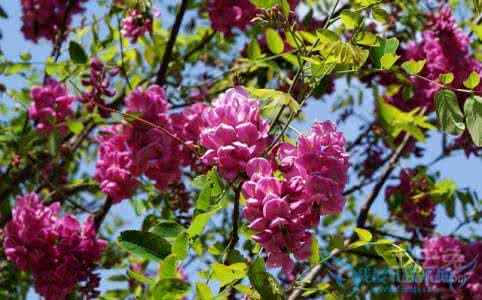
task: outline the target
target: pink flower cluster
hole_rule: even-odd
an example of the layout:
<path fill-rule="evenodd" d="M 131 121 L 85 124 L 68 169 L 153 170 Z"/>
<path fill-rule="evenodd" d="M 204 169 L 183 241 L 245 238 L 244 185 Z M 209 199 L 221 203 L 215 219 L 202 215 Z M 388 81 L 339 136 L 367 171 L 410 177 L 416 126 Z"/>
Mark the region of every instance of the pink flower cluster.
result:
<path fill-rule="evenodd" d="M 103 135 L 97 137 L 97 141 L 100 143 L 99 150 L 99 157 L 96 163 L 96 171 L 95 178 L 100 184 L 100 190 L 111 197 L 115 204 L 131 196 L 137 186 L 138 182 L 133 174 L 134 164 L 132 157 L 132 153 L 127 144 L 128 136 L 125 131 L 123 125 L 116 125 L 103 130 Z"/>
<path fill-rule="evenodd" d="M 137 10 L 133 10 L 129 12 L 127 17 L 122 20 L 122 26 L 121 33 L 126 37 L 130 39 L 131 43 L 136 43 L 138 39 L 143 36 L 147 32 L 152 33 L 152 16 L 138 12 Z"/>
<path fill-rule="evenodd" d="M 414 233 L 418 232 L 424 236 L 429 234 L 434 230 L 435 206 L 429 193 L 433 186 L 433 183 L 427 175 L 415 169 L 403 169 L 399 175 L 400 183 L 397 185 L 388 186 L 385 192 L 386 200 L 388 201 L 391 212 L 399 221 L 405 225 L 407 230 Z"/>
<path fill-rule="evenodd" d="M 217 31 L 224 33 L 228 37 L 232 35 L 232 29 L 236 27 L 243 31 L 244 31 L 249 23 L 256 17 L 257 9 L 249 0 L 208 0 L 207 5 L 208 14 L 210 19 L 212 28 Z M 288 0 L 291 10 L 295 10 L 300 0 Z"/>
<path fill-rule="evenodd" d="M 441 8 L 437 13 L 426 15 L 429 21 L 426 25 L 426 30 L 422 32 L 422 41 L 418 43 L 411 41 L 404 51 L 403 56 L 404 60 L 426 60 L 426 64 L 420 75 L 435 81 L 439 81 L 439 75 L 450 72 L 454 74 L 454 81 L 449 85 L 453 88 L 464 88 L 463 83 L 472 71 L 481 72 L 482 66 L 480 62 L 470 56 L 469 49 L 469 37 L 457 24 L 451 13 L 450 7 Z M 389 102 L 403 110 L 407 111 L 419 107 L 426 107 L 429 113 L 434 110 L 434 97 L 440 88 L 438 85 L 416 77 L 411 77 L 414 96 L 408 102 L 403 98 L 402 91 L 391 97 L 386 97 Z M 458 95 L 460 102 L 463 102 L 468 94 L 460 94 Z M 387 83 L 397 83 L 395 77 Z"/>
<path fill-rule="evenodd" d="M 348 155 L 345 151 L 345 141 L 341 133 L 336 131 L 336 127 L 332 122 L 314 123 L 311 135 L 299 137 L 297 145 L 283 144 L 279 147 L 278 156 L 279 164 L 260 158 L 252 158 L 247 165 L 246 170 L 250 180 L 244 183 L 242 189 L 243 194 L 248 201 L 243 211 L 245 217 L 250 223 L 249 228 L 255 232 L 253 239 L 261 244 L 268 253 L 267 265 L 271 267 L 281 267 L 284 274 L 292 271 L 294 267 L 290 254 L 301 260 L 307 258 L 311 251 L 312 236 L 308 229 L 318 226 L 321 215 L 337 214 L 342 210 L 345 200 L 342 193 L 347 181 Z M 283 180 L 273 176 L 276 169 L 282 172 Z"/>
<path fill-rule="evenodd" d="M 48 78 L 44 87 L 33 87 L 31 91 L 32 103 L 29 109 L 29 117 L 37 122 L 36 129 L 44 135 L 49 135 L 56 128 L 62 136 L 67 133 L 67 127 L 65 123 L 66 119 L 73 116 L 73 112 L 70 106 L 74 100 L 74 96 L 68 94 L 67 87 L 50 78 Z"/>
<path fill-rule="evenodd" d="M 36 292 L 49 300 L 65 299 L 81 281 L 86 283 L 82 289 L 89 299 L 95 298 L 98 294 L 95 290 L 99 282 L 98 276 L 92 273 L 96 266 L 95 261 L 99 259 L 106 246 L 106 242 L 96 238 L 96 232 L 92 218 L 88 218 L 82 226 L 72 214 L 61 217 L 57 216 L 61 206 L 57 203 L 45 207 L 36 193 L 31 193 L 17 198 L 17 207 L 13 210 L 12 219 L 5 227 L 4 249 L 8 259 L 18 268 L 23 271 L 32 273 Z"/>
<path fill-rule="evenodd" d="M 110 196 L 116 203 L 131 196 L 137 185 L 137 177 L 144 175 L 150 179 L 154 180 L 158 189 L 165 190 L 178 181 L 181 177 L 180 167 L 192 164 L 195 158 L 190 148 L 185 147 L 189 144 L 193 145 L 198 143 L 199 135 L 201 128 L 201 115 L 204 110 L 205 106 L 197 104 L 186 108 L 183 112 L 169 115 L 165 92 L 161 87 L 154 85 L 144 91 L 140 88 L 133 91 L 125 100 L 127 108 L 126 113 L 135 115 L 145 121 L 135 120 L 130 123 L 125 122 L 106 130 L 107 135 L 99 136 L 100 148 L 96 169 L 96 178 L 100 185 L 102 191 Z M 187 142 L 181 144 L 178 139 L 182 140 Z"/>
<path fill-rule="evenodd" d="M 481 299 L 482 285 L 482 266 L 480 263 L 480 256 L 482 253 L 482 241 L 477 241 L 467 244 L 455 238 L 448 236 L 425 238 L 422 251 L 424 258 L 424 263 L 423 265 L 425 270 L 433 270 L 442 269 L 452 272 L 454 282 L 451 289 L 449 283 L 432 281 L 424 283 L 446 297 L 454 298 L 458 300 Z M 468 278 L 466 285 L 460 287 L 458 286 L 461 276 Z M 466 271 L 463 267 L 467 267 Z"/>
<path fill-rule="evenodd" d="M 73 0 L 69 1 L 49 0 L 21 0 L 22 10 L 22 18 L 23 24 L 21 29 L 26 39 L 36 42 L 41 38 L 45 38 L 51 41 L 55 41 L 57 33 L 58 35 L 61 29 L 65 31 L 69 28 L 73 15 L 85 11 L 81 4 L 88 1 L 86 0 Z"/>
<path fill-rule="evenodd" d="M 201 131 L 200 140 L 201 144 L 208 149 L 202 158 L 203 162 L 207 165 L 216 165 L 219 169 L 220 174 L 224 176 L 227 180 L 232 180 L 237 176 L 245 172 L 247 163 L 251 159 L 260 155 L 264 150 L 268 141 L 269 123 L 260 117 L 259 106 L 259 102 L 257 99 L 249 98 L 248 92 L 242 87 L 238 86 L 227 91 L 219 96 L 212 106 L 203 116 L 205 123 L 205 128 Z"/>
<path fill-rule="evenodd" d="M 86 87 L 90 87 L 90 90 L 82 93 L 82 102 L 87 104 L 88 111 L 93 111 L 97 104 L 105 106 L 105 102 L 104 97 L 110 98 L 116 96 L 116 91 L 110 87 L 112 78 L 113 79 L 120 71 L 117 67 L 108 72 L 106 67 L 101 61 L 94 57 L 91 59 L 90 68 L 90 75 L 88 79 L 81 80 L 82 85 Z M 106 117 L 110 116 L 110 112 L 105 109 L 99 108 L 99 113 L 102 117 Z"/>

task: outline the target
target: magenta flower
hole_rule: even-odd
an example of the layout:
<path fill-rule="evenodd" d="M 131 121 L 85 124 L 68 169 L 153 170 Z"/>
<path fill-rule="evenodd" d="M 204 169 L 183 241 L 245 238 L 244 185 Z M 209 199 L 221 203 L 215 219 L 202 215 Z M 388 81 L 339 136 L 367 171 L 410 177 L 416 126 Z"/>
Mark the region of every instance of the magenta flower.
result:
<path fill-rule="evenodd" d="M 65 135 L 67 132 L 66 119 L 73 116 L 73 112 L 70 107 L 75 98 L 74 96 L 68 94 L 67 87 L 52 79 L 47 79 L 46 83 L 44 87 L 33 87 L 31 91 L 32 103 L 29 109 L 29 117 L 37 122 L 36 129 L 44 135 L 49 135 L 54 129 L 58 130 L 60 134 Z"/>
<path fill-rule="evenodd" d="M 386 199 L 390 205 L 397 199 L 401 200 L 400 207 L 395 207 L 391 208 L 392 214 L 405 226 L 407 230 L 415 234 L 417 231 L 424 236 L 428 235 L 434 230 L 435 208 L 432 198 L 428 192 L 432 189 L 433 185 L 430 179 L 424 174 L 415 169 L 403 169 L 400 174 L 400 183 L 397 185 L 388 186 L 385 192 Z"/>
<path fill-rule="evenodd" d="M 309 229 L 317 226 L 321 215 L 334 214 L 339 213 L 343 208 L 345 201 L 342 193 L 347 180 L 348 156 L 344 149 L 345 141 L 341 133 L 336 132 L 336 127 L 332 122 L 314 123 L 312 128 L 313 132 L 308 136 L 300 136 L 297 145 L 283 144 L 279 147 L 279 167 L 275 161 L 271 162 L 263 158 L 254 158 L 249 161 L 246 167 L 246 171 L 250 179 L 243 184 L 242 191 L 246 199 L 246 206 L 243 210 L 243 214 L 250 223 L 249 228 L 255 232 L 252 239 L 261 244 L 268 254 L 267 266 L 272 267 L 281 267 L 283 272 L 287 274 L 293 270 L 294 264 L 291 255 L 300 260 L 306 259 L 311 253 L 312 236 Z M 284 178 L 278 179 L 273 174 L 276 169 L 282 172 Z"/>
<path fill-rule="evenodd" d="M 257 9 L 249 0 L 208 0 L 207 8 L 212 28 L 217 31 L 221 32 L 226 36 L 232 36 L 232 28 L 238 28 L 243 31 L 244 31 L 251 21 L 256 17 Z M 299 4 L 299 0 L 288 0 L 291 10 L 295 10 L 297 5 Z"/>
<path fill-rule="evenodd" d="M 135 168 L 132 151 L 128 148 L 127 143 L 128 138 L 125 125 L 117 125 L 103 130 L 105 134 L 97 137 L 97 141 L 100 143 L 99 150 L 99 157 L 96 164 L 96 171 L 95 178 L 100 184 L 100 190 L 111 197 L 114 203 L 118 203 L 122 200 L 130 197 L 137 186 L 138 182 L 132 173 Z"/>
<path fill-rule="evenodd" d="M 131 43 L 136 43 L 139 38 L 145 35 L 146 32 L 152 33 L 152 16 L 140 13 L 136 9 L 129 12 L 127 17 L 122 20 L 122 27 L 121 32 L 125 37 L 129 38 Z"/>
<path fill-rule="evenodd" d="M 132 150 L 133 160 L 136 166 L 135 174 L 138 176 L 143 174 L 156 182 L 156 187 L 161 190 L 167 189 L 168 185 L 180 179 L 181 175 L 180 168 L 180 161 L 181 157 L 177 154 L 179 151 L 179 141 L 173 138 L 174 132 L 171 119 L 167 113 L 168 105 L 166 98 L 165 91 L 157 85 L 153 85 L 145 91 L 138 89 L 134 91 L 125 99 L 128 113 L 137 113 L 143 119 L 162 129 L 149 125 L 137 120 L 133 122 L 131 127 L 129 127 L 128 140 L 129 148 Z"/>
<path fill-rule="evenodd" d="M 65 33 L 69 29 L 73 14 L 83 13 L 84 9 L 81 5 L 88 0 L 57 1 L 59 0 L 21 0 L 23 17 L 22 18 L 23 24 L 21 29 L 26 39 L 36 42 L 42 37 L 54 42 L 61 29 Z"/>
<path fill-rule="evenodd" d="M 204 115 L 205 127 L 202 131 L 200 137 L 201 144 L 208 149 L 202 158 L 205 164 L 218 166 L 220 173 L 228 180 L 232 180 L 238 175 L 244 172 L 248 161 L 252 158 L 260 155 L 265 149 L 268 139 L 269 123 L 260 117 L 259 108 L 259 101 L 256 99 L 249 98 L 247 91 L 242 87 L 235 87 L 220 95 L 213 105 Z"/>
<path fill-rule="evenodd" d="M 5 227 L 4 249 L 8 259 L 20 270 L 32 273 L 35 289 L 39 294 L 49 300 L 66 299 L 80 282 L 85 282 L 84 294 L 95 297 L 97 295 L 98 277 L 92 273 L 96 267 L 95 261 L 99 259 L 106 246 L 106 242 L 97 238 L 92 218 L 88 218 L 82 227 L 74 216 L 68 215 L 59 218 L 58 214 L 60 207 L 59 203 L 55 203 L 49 206 L 44 206 L 37 194 L 31 193 L 17 198 L 17 205 L 12 214 L 12 219 Z"/>

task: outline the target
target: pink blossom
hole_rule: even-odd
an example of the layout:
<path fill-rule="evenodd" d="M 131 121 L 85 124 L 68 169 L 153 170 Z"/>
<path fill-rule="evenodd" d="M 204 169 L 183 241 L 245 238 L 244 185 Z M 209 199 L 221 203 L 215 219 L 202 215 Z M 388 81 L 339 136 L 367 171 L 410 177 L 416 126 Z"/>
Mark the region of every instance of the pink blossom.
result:
<path fill-rule="evenodd" d="M 100 144 L 99 149 L 99 157 L 96 164 L 96 171 L 95 178 L 100 184 L 100 190 L 111 197 L 114 203 L 118 203 L 122 200 L 130 197 L 134 191 L 138 183 L 133 174 L 135 167 L 133 160 L 133 155 L 127 144 L 128 138 L 125 125 L 116 125 L 103 130 L 103 135 L 96 137 Z"/>
<path fill-rule="evenodd" d="M 458 26 L 452 14 L 449 5 L 435 13 L 426 15 L 429 20 L 426 26 L 426 30 L 422 32 L 422 41 L 418 43 L 411 41 L 404 50 L 403 57 L 404 60 L 426 60 L 426 64 L 420 75 L 421 75 L 433 81 L 438 81 L 439 75 L 450 72 L 454 74 L 454 80 L 449 86 L 453 88 L 464 88 L 463 82 L 469 75 L 473 71 L 480 73 L 482 69 L 481 63 L 471 57 L 468 49 L 469 39 L 468 35 Z M 434 98 L 440 87 L 436 84 L 417 77 L 411 77 L 414 96 L 408 101 L 403 98 L 401 90 L 396 95 L 385 98 L 392 104 L 406 111 L 411 110 L 417 107 L 426 107 L 429 113 L 434 110 Z M 461 103 L 466 100 L 467 94 L 459 93 L 458 96 Z"/>
<path fill-rule="evenodd" d="M 282 267 L 283 273 L 290 273 L 294 267 L 294 263 L 290 255 L 300 260 L 306 259 L 310 254 L 311 250 L 312 236 L 309 229 L 317 226 L 321 215 L 336 214 L 342 210 L 345 201 L 342 194 L 347 181 L 348 157 L 344 149 L 345 141 L 341 133 L 336 131 L 336 127 L 332 122 L 314 123 L 311 135 L 299 137 L 297 145 L 283 144 L 278 149 L 279 156 L 277 161 L 269 161 L 263 158 L 254 158 L 249 161 L 246 167 L 246 172 L 250 179 L 243 184 L 242 191 L 246 199 L 246 206 L 243 210 L 243 214 L 250 223 L 249 228 L 255 232 L 252 239 L 261 244 L 268 254 L 267 265 L 271 267 Z M 280 179 L 273 176 L 277 169 L 282 172 L 284 178 Z"/>
<path fill-rule="evenodd" d="M 388 186 L 385 193 L 389 206 L 394 205 L 390 210 L 399 221 L 405 225 L 407 230 L 414 233 L 418 231 L 422 235 L 427 235 L 434 230 L 435 206 L 429 193 L 433 187 L 433 183 L 427 175 L 415 169 L 403 169 L 400 174 L 400 183 L 397 185 Z M 400 205 L 395 207 L 397 199 L 401 201 Z"/>
<path fill-rule="evenodd" d="M 36 193 L 31 193 L 17 198 L 17 206 L 12 213 L 12 220 L 5 226 L 5 235 L 4 246 L 7 257 L 12 263 L 22 271 L 31 272 L 33 277 L 35 290 L 47 300 L 66 299 L 80 281 L 85 283 L 84 293 L 95 297 L 98 293 L 94 290 L 98 285 L 98 277 L 92 273 L 96 266 L 95 261 L 99 259 L 106 246 L 106 242 L 96 238 L 96 232 L 92 218 L 88 218 L 82 226 L 72 214 L 61 217 L 57 216 L 60 208 L 59 202 L 45 207 Z"/>
<path fill-rule="evenodd" d="M 65 32 L 69 29 L 73 14 L 83 13 L 84 9 L 81 5 L 88 0 L 57 1 L 59 0 L 21 0 L 23 17 L 22 18 L 23 24 L 21 29 L 26 39 L 36 42 L 41 38 L 45 38 L 53 42 L 61 30 Z"/>
<path fill-rule="evenodd" d="M 257 9 L 249 0 L 208 0 L 207 8 L 212 28 L 223 33 L 228 37 L 232 35 L 232 29 L 236 27 L 243 31 L 244 31 L 251 21 L 256 17 Z M 289 0 L 290 8 L 294 11 L 300 0 Z"/>
<path fill-rule="evenodd" d="M 139 113 L 141 118 L 148 121 L 157 127 L 135 120 L 129 128 L 128 139 L 129 148 L 132 150 L 133 160 L 136 167 L 135 175 L 138 176 L 142 174 L 155 181 L 158 189 L 163 190 L 167 188 L 169 184 L 181 178 L 180 165 L 180 156 L 175 154 L 179 152 L 179 141 L 173 138 L 174 132 L 171 120 L 167 112 L 168 105 L 164 90 L 155 84 L 144 91 L 139 88 L 134 91 L 125 99 L 128 113 Z"/>
<path fill-rule="evenodd" d="M 88 79 L 82 80 L 82 85 L 91 88 L 86 92 L 82 92 L 82 102 L 87 104 L 88 111 L 93 111 L 97 105 L 99 109 L 99 113 L 102 117 L 106 117 L 110 116 L 110 112 L 107 110 L 102 108 L 101 106 L 106 106 L 104 97 L 110 98 L 115 96 L 116 91 L 110 87 L 112 79 L 119 73 L 119 69 L 115 68 L 108 72 L 106 66 L 101 61 L 94 57 L 91 59 L 90 68 L 90 75 Z"/>
<path fill-rule="evenodd" d="M 143 37 L 146 32 L 152 33 L 152 17 L 148 14 L 143 14 L 135 10 L 129 12 L 127 17 L 122 20 L 122 26 L 121 33 L 126 37 L 130 39 L 131 43 L 136 43 L 139 37 Z"/>
<path fill-rule="evenodd" d="M 32 103 L 29 109 L 29 117 L 37 122 L 36 128 L 44 135 L 49 135 L 54 129 L 58 129 L 59 133 L 63 135 L 67 134 L 67 128 L 65 120 L 73 116 L 73 112 L 70 106 L 74 100 L 74 96 L 70 95 L 69 94 L 66 86 L 58 83 L 58 82 L 52 79 L 47 79 L 46 83 L 44 87 L 33 87 L 31 91 Z"/>
<path fill-rule="evenodd" d="M 242 87 L 238 86 L 227 91 L 219 96 L 212 106 L 203 116 L 206 126 L 202 131 L 200 137 L 201 144 L 208 149 L 202 158 L 205 164 L 218 166 L 220 173 L 228 180 L 232 180 L 238 175 L 244 172 L 247 162 L 252 158 L 261 154 L 265 148 L 268 140 L 269 123 L 260 117 L 258 100 L 250 98 L 246 90 Z"/>
<path fill-rule="evenodd" d="M 200 134 L 204 127 L 203 113 L 207 110 L 208 106 L 202 103 L 196 103 L 187 107 L 180 112 L 172 113 L 170 117 L 172 121 L 173 129 L 177 137 L 184 141 L 184 144 L 180 144 L 183 165 L 190 165 L 192 169 L 201 172 L 205 171 L 206 167 L 198 158 L 190 147 L 200 144 Z"/>

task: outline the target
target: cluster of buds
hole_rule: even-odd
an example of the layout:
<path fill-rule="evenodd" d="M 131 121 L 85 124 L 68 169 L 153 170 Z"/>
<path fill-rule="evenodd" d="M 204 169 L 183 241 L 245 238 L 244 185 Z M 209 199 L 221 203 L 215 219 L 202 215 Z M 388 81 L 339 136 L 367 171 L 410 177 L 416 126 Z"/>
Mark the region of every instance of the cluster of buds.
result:
<path fill-rule="evenodd" d="M 93 110 L 98 103 L 102 106 L 105 106 L 104 96 L 110 98 L 115 96 L 116 94 L 115 90 L 110 87 L 112 79 L 117 76 L 120 70 L 117 68 L 108 71 L 104 64 L 96 58 L 92 58 L 90 65 L 90 75 L 88 79 L 82 80 L 82 85 L 86 87 L 90 87 L 90 90 L 87 92 L 82 92 L 82 96 L 81 98 L 82 102 L 86 103 L 89 111 L 93 111 Z M 111 114 L 104 109 L 100 109 L 99 112 L 102 117 L 107 117 Z"/>
<path fill-rule="evenodd" d="M 282 8 L 279 7 L 279 5 L 276 5 L 271 8 L 267 9 L 263 9 L 258 12 L 252 22 L 260 22 L 264 26 L 268 27 L 277 28 L 289 29 L 292 25 L 296 23 L 296 16 L 295 12 L 290 10 L 286 15 Z"/>

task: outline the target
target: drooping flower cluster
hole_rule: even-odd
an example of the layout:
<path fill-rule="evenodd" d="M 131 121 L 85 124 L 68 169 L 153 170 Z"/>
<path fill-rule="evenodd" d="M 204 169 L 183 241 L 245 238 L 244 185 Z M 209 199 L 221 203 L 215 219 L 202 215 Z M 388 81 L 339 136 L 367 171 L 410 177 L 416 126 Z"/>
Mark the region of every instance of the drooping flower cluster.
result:
<path fill-rule="evenodd" d="M 250 180 L 243 184 L 243 194 L 248 201 L 243 211 L 244 215 L 250 223 L 249 228 L 255 232 L 253 239 L 261 244 L 268 253 L 267 265 L 271 267 L 281 267 L 284 273 L 290 273 L 294 266 L 290 254 L 301 260 L 306 258 L 310 255 L 312 239 L 309 229 L 318 226 L 321 215 L 337 214 L 342 210 L 345 200 L 342 193 L 347 181 L 348 156 L 344 149 L 345 141 L 341 133 L 336 131 L 336 127 L 332 122 L 314 123 L 310 136 L 301 135 L 296 146 L 289 144 L 281 144 L 279 151 L 279 165 L 262 158 L 254 158 L 249 161 L 246 170 Z M 273 173 L 277 169 L 283 173 L 283 179 L 276 178 Z"/>
<path fill-rule="evenodd" d="M 97 163 L 96 178 L 101 185 L 101 190 L 112 198 L 115 203 L 127 198 L 133 193 L 137 184 L 137 177 L 144 175 L 150 179 L 154 180 L 157 188 L 162 191 L 171 188 L 178 191 L 177 184 L 181 177 L 180 167 L 191 165 L 195 158 L 191 149 L 185 145 L 193 145 L 198 143 L 199 133 L 202 127 L 200 122 L 205 106 L 196 104 L 187 108 L 181 112 L 169 115 L 165 91 L 156 84 L 144 91 L 140 88 L 136 89 L 125 99 L 126 107 L 126 113 L 134 115 L 140 118 L 129 123 L 125 122 L 106 130 L 107 135 L 98 138 L 100 145 L 99 158 Z M 183 190 L 179 189 L 180 196 L 184 195 Z M 178 140 L 184 141 L 186 138 L 186 142 L 182 143 Z M 183 203 L 182 208 L 187 204 Z"/>
<path fill-rule="evenodd" d="M 144 91 L 139 88 L 133 91 L 125 100 L 127 107 L 127 113 L 133 113 L 138 114 L 140 118 L 149 122 L 157 127 L 152 126 L 136 120 L 132 122 L 132 126 L 128 126 L 129 134 L 128 144 L 133 154 L 133 158 L 136 168 L 135 175 L 139 176 L 143 174 L 156 182 L 156 187 L 163 191 L 169 184 L 177 180 L 181 177 L 180 167 L 180 158 L 177 154 L 179 147 L 179 142 L 167 133 L 174 133 L 171 120 L 167 114 L 168 104 L 164 90 L 155 84 Z"/>
<path fill-rule="evenodd" d="M 199 141 L 201 132 L 204 127 L 203 113 L 207 110 L 208 106 L 203 103 L 195 103 L 178 112 L 173 113 L 170 115 L 174 131 L 177 137 L 184 141 L 184 143 L 180 145 L 181 149 L 182 162 L 184 166 L 191 165 L 192 169 L 198 172 L 202 172 L 206 170 L 206 166 L 201 161 L 195 157 L 195 154 L 190 147 L 194 147 Z"/>
<path fill-rule="evenodd" d="M 232 29 L 236 27 L 243 31 L 244 31 L 249 23 L 256 17 L 257 7 L 248 0 L 208 0 L 207 4 L 207 8 L 212 28 L 217 31 L 224 33 L 227 37 L 232 35 Z M 300 0 L 288 0 L 291 10 L 295 10 Z"/>
<path fill-rule="evenodd" d="M 5 227 L 4 249 L 8 259 L 18 268 L 23 271 L 32 273 L 36 292 L 49 300 L 65 299 L 79 283 L 84 282 L 85 284 L 82 289 L 89 299 L 95 298 L 98 294 L 95 290 L 99 282 L 98 276 L 92 273 L 96 266 L 95 261 L 99 259 L 106 246 L 106 242 L 96 238 L 96 232 L 92 218 L 88 218 L 82 226 L 72 214 L 61 217 L 57 216 L 60 209 L 59 203 L 55 203 L 49 206 L 44 206 L 36 193 L 31 193 L 17 198 L 17 205 L 12 214 L 12 219 Z"/>
<path fill-rule="evenodd" d="M 260 117 L 259 106 L 259 101 L 249 97 L 248 92 L 242 87 L 238 86 L 227 91 L 219 96 L 212 106 L 203 116 L 205 123 L 205 128 L 201 131 L 200 140 L 201 144 L 208 149 L 202 158 L 203 162 L 208 165 L 216 165 L 219 169 L 220 174 L 224 176 L 227 180 L 231 180 L 242 173 L 246 170 L 246 165 L 250 159 L 259 156 L 265 149 L 268 139 L 269 123 Z"/>
<path fill-rule="evenodd" d="M 116 125 L 103 130 L 103 135 L 97 137 L 97 141 L 100 143 L 99 150 L 99 157 L 96 164 L 96 171 L 95 178 L 100 184 L 100 190 L 111 197 L 114 203 L 117 203 L 124 199 L 128 198 L 134 191 L 137 186 L 138 182 L 133 174 L 134 164 L 132 157 L 132 152 L 127 145 L 128 136 L 123 125 Z"/>
<path fill-rule="evenodd" d="M 26 39 L 36 42 L 41 38 L 45 38 L 53 42 L 58 34 L 62 31 L 66 32 L 71 23 L 73 15 L 84 11 L 82 4 L 88 0 L 73 0 L 69 1 L 47 0 L 21 0 L 23 17 L 22 18 L 23 24 L 21 29 Z"/>
<path fill-rule="evenodd" d="M 110 98 L 116 96 L 116 91 L 110 87 L 112 79 L 119 73 L 119 69 L 115 68 L 108 72 L 107 68 L 101 61 L 94 57 L 91 59 L 90 68 L 90 75 L 88 79 L 82 80 L 82 85 L 90 88 L 90 90 L 82 93 L 82 102 L 87 104 L 88 111 L 93 111 L 97 104 L 105 107 L 105 102 L 104 97 Z M 108 117 L 111 113 L 99 106 L 99 114 L 104 117 Z"/>
<path fill-rule="evenodd" d="M 122 26 L 121 33 L 126 37 L 130 39 L 131 43 L 136 43 L 139 38 L 143 36 L 147 32 L 152 33 L 152 16 L 146 13 L 142 13 L 135 10 L 129 12 L 127 17 L 122 20 Z"/>
<path fill-rule="evenodd" d="M 72 117 L 73 113 L 71 105 L 75 98 L 69 94 L 66 86 L 61 84 L 54 80 L 48 78 L 44 87 L 33 87 L 31 91 L 32 104 L 29 108 L 29 117 L 37 122 L 36 129 L 44 135 L 49 135 L 55 128 L 62 135 L 67 133 L 67 127 L 65 122 L 67 118 Z"/>
<path fill-rule="evenodd" d="M 445 280 L 434 280 L 426 281 L 425 284 L 445 297 L 452 297 L 459 300 L 480 299 L 480 293 L 482 290 L 482 266 L 478 262 L 482 253 L 482 242 L 478 241 L 467 244 L 453 237 L 447 236 L 425 238 L 422 251 L 424 258 L 424 270 L 431 272 L 436 272 L 439 270 L 450 271 L 452 282 Z M 467 280 L 462 280 L 463 277 Z"/>
<path fill-rule="evenodd" d="M 432 14 L 427 15 L 428 21 L 426 25 L 426 30 L 422 32 L 422 41 L 418 43 L 411 41 L 403 51 L 402 55 L 404 60 L 426 60 L 426 63 L 420 75 L 436 82 L 439 82 L 439 75 L 450 72 L 454 74 L 454 80 L 449 86 L 453 88 L 464 88 L 463 83 L 472 71 L 479 73 L 482 69 L 482 64 L 470 56 L 469 49 L 469 37 L 457 24 L 451 13 L 450 7 L 447 6 Z M 434 111 L 434 98 L 440 87 L 436 84 L 417 77 L 412 77 L 413 97 L 408 101 L 404 98 L 402 89 L 393 96 L 387 96 L 386 99 L 392 104 L 405 111 L 411 110 L 417 107 L 426 107 L 428 112 Z M 399 83 L 392 74 L 386 74 L 385 84 Z M 460 93 L 458 96 L 460 102 L 464 101 L 469 94 Z"/>
<path fill-rule="evenodd" d="M 400 174 L 400 183 L 397 185 L 388 186 L 385 193 L 386 198 L 391 212 L 401 223 L 405 225 L 407 230 L 414 233 L 418 232 L 424 236 L 429 234 L 434 230 L 435 206 L 429 193 L 433 186 L 432 180 L 424 173 L 416 169 L 403 169 Z"/>

